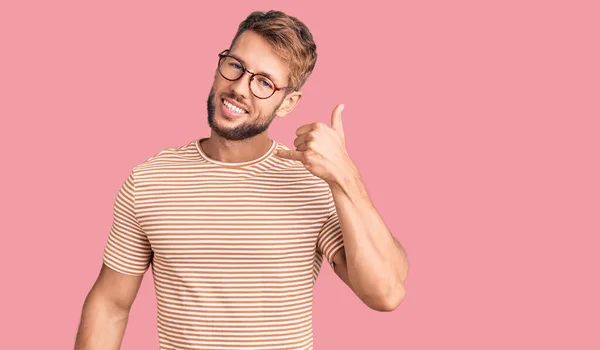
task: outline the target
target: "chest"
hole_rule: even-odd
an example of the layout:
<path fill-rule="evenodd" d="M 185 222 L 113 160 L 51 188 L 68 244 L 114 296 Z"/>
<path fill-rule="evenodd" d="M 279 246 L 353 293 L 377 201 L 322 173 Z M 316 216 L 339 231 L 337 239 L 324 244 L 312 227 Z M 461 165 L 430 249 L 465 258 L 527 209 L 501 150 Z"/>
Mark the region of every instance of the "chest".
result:
<path fill-rule="evenodd" d="M 183 258 L 189 261 L 208 259 L 216 260 L 269 261 L 279 264 L 296 259 L 308 259 L 314 255 L 317 236 L 327 217 L 327 194 L 322 187 L 314 187 L 306 183 L 289 181 L 278 181 L 256 178 L 226 182 L 205 178 L 201 181 L 181 183 L 157 183 L 147 185 L 144 192 L 136 197 L 136 209 L 138 219 L 148 238 L 157 259 Z"/>

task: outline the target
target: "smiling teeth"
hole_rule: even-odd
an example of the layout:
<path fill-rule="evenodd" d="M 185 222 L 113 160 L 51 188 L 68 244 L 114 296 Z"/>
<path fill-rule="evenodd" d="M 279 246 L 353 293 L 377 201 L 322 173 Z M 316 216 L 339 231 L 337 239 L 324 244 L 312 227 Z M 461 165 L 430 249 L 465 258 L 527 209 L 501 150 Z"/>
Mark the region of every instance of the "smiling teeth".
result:
<path fill-rule="evenodd" d="M 246 113 L 246 111 L 235 106 L 225 100 L 223 100 L 224 105 L 231 111 L 238 114 Z"/>

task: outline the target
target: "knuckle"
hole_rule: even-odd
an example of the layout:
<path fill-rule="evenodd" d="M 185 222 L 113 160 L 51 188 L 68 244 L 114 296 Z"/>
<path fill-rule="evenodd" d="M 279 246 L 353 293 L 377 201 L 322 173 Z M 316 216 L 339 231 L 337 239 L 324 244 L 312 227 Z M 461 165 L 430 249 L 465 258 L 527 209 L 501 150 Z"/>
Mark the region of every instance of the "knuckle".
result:
<path fill-rule="evenodd" d="M 302 153 L 301 160 L 304 163 L 306 163 L 309 159 L 307 155 L 307 152 L 306 151 Z"/>

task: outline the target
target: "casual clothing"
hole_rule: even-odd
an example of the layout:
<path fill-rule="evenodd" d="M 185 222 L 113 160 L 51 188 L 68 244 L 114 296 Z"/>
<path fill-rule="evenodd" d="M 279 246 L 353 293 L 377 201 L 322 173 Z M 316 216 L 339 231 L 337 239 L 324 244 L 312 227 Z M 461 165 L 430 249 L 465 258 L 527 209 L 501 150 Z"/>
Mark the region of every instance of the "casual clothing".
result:
<path fill-rule="evenodd" d="M 331 265 L 335 253 L 343 247 L 342 234 L 331 191 L 326 182 L 310 173 L 301 163 L 275 156 L 274 149 L 290 149 L 275 140 L 267 153 L 255 160 L 242 163 L 225 163 L 209 158 L 200 147 L 201 138 L 184 145 L 165 149 L 133 168 L 116 197 L 113 222 L 104 252 L 104 263 L 112 269 L 124 274 L 140 276 L 145 273 L 151 262 L 157 299 L 160 349 L 313 349 L 312 314 L 313 286 L 319 273 L 324 256 Z"/>

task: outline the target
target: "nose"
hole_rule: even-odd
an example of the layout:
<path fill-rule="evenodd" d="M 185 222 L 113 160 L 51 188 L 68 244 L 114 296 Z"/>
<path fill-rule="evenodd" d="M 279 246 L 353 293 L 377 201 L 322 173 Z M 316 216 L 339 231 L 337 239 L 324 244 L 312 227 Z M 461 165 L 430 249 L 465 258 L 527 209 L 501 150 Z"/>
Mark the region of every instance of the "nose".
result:
<path fill-rule="evenodd" d="M 244 72 L 244 74 L 237 80 L 231 82 L 231 87 L 234 92 L 241 97 L 246 98 L 248 98 L 250 93 L 249 88 L 250 78 L 250 74 L 246 72 Z"/>

